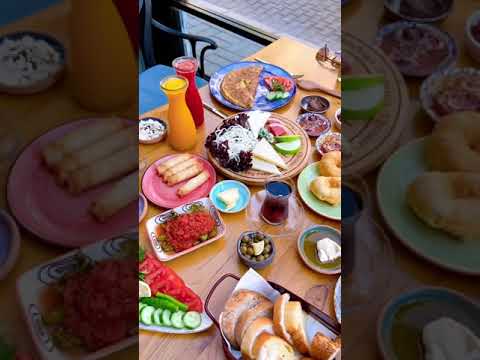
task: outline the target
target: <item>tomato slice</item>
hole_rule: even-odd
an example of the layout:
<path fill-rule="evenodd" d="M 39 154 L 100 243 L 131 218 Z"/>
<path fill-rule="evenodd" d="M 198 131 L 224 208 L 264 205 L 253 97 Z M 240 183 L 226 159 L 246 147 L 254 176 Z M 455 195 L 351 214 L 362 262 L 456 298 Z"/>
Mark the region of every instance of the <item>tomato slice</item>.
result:
<path fill-rule="evenodd" d="M 139 269 L 146 274 L 145 280 L 149 285 L 154 295 L 159 292 L 169 295 L 186 304 L 191 312 L 192 311 L 203 312 L 203 304 L 201 298 L 196 294 L 191 289 L 187 287 L 185 283 L 174 271 L 148 254 L 143 263 L 140 264 Z"/>

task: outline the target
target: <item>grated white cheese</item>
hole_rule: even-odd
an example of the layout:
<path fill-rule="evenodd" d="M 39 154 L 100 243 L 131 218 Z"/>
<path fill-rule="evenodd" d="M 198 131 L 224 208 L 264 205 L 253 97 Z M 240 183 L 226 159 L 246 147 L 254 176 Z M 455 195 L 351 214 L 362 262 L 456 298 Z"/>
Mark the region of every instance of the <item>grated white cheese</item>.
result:
<path fill-rule="evenodd" d="M 62 67 L 61 55 L 49 43 L 44 40 L 38 40 L 26 35 L 23 38 L 16 40 L 6 38 L 0 45 L 0 82 L 6 85 L 13 86 L 27 86 L 39 81 L 44 80 L 58 71 Z"/>
<path fill-rule="evenodd" d="M 217 146 L 223 142 L 227 141 L 229 146 L 228 153 L 230 159 L 240 160 L 239 155 L 241 151 L 252 152 L 255 147 L 257 143 L 254 134 L 250 130 L 243 127 L 239 125 L 235 125 L 225 129 L 221 129 L 216 131 L 216 139 L 214 142 Z"/>

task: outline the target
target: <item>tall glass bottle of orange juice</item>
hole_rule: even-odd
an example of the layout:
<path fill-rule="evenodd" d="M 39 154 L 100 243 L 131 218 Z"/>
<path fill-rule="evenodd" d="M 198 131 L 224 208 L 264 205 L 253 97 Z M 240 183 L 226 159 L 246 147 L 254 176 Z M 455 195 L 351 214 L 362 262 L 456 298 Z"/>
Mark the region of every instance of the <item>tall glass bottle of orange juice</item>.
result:
<path fill-rule="evenodd" d="M 138 69 L 135 50 L 126 27 L 119 10 L 113 0 L 71 0 L 71 9 L 70 24 L 71 40 L 70 61 L 71 65 L 70 76 L 73 95 L 81 105 L 91 110 L 108 111 L 135 102 L 138 93 L 137 76 Z"/>
<path fill-rule="evenodd" d="M 196 145 L 196 127 L 191 113 L 187 105 L 185 97 L 188 86 L 188 80 L 182 76 L 169 76 L 161 81 L 161 88 L 167 96 L 169 101 L 168 118 L 169 127 L 168 134 L 168 140 L 170 145 L 175 149 L 179 151 L 191 150 Z"/>

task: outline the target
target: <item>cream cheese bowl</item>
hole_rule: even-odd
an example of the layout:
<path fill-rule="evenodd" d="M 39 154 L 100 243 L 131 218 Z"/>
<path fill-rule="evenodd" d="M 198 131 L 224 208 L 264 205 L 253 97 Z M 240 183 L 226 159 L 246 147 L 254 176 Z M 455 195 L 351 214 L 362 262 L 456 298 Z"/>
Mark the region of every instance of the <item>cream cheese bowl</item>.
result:
<path fill-rule="evenodd" d="M 5 74 L 0 74 L 0 91 L 12 95 L 30 95 L 42 92 L 50 88 L 58 81 L 62 78 L 66 67 L 66 51 L 64 45 L 58 40 L 50 35 L 42 33 L 27 31 L 9 33 L 0 37 L 0 59 L 8 57 L 6 46 L 7 42 L 11 43 L 11 48 L 17 46 L 26 46 L 35 44 L 36 56 L 45 55 L 45 52 L 50 52 L 49 55 L 54 56 L 53 64 L 49 64 L 50 68 L 43 63 L 42 69 L 34 69 L 28 73 L 24 73 L 24 75 L 33 76 L 32 80 L 21 83 L 12 83 L 11 78 L 8 82 L 5 78 Z M 9 59 L 10 63 L 10 67 L 15 65 L 12 64 L 13 59 Z M 31 57 L 33 54 L 33 46 L 30 50 Z M 0 67 L 9 65 L 0 63 Z M 23 64 L 19 63 L 14 66 L 20 66 Z M 43 55 L 38 53 L 44 51 Z M 27 62 L 25 58 L 21 61 Z M 10 68 L 9 73 L 13 72 Z"/>

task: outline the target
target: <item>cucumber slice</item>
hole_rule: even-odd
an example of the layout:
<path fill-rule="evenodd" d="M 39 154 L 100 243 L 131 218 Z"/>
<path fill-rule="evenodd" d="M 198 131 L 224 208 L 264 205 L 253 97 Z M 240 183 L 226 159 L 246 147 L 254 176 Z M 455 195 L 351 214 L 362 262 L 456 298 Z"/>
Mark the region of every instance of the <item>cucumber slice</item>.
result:
<path fill-rule="evenodd" d="M 147 305 L 139 302 L 139 323 L 141 320 L 141 316 L 140 318 L 141 312 Z"/>
<path fill-rule="evenodd" d="M 140 314 L 140 319 L 143 324 L 148 325 L 152 325 L 152 314 L 154 313 L 155 309 L 155 308 L 151 306 L 147 306 L 143 308 Z"/>
<path fill-rule="evenodd" d="M 268 92 L 266 96 L 267 100 L 272 101 L 274 101 L 276 98 L 276 92 Z"/>
<path fill-rule="evenodd" d="M 286 99 L 290 96 L 289 92 L 282 92 L 281 100 L 282 99 Z"/>
<path fill-rule="evenodd" d="M 178 329 L 182 329 L 186 326 L 185 325 L 183 321 L 183 316 L 184 318 L 185 313 L 181 311 L 176 311 L 171 317 L 171 322 L 174 328 Z"/>
<path fill-rule="evenodd" d="M 192 311 L 185 313 L 183 320 L 185 327 L 192 330 L 198 328 L 201 324 L 202 320 L 201 316 L 198 312 Z"/>
<path fill-rule="evenodd" d="M 301 147 L 301 142 L 298 138 L 297 140 L 289 142 L 283 142 L 274 144 L 275 149 L 281 154 L 284 155 L 293 155 L 297 154 Z"/>
<path fill-rule="evenodd" d="M 154 325 L 162 326 L 162 319 L 161 315 L 163 311 L 162 309 L 156 309 L 154 313 L 153 312 L 152 321 Z"/>
<path fill-rule="evenodd" d="M 170 327 L 172 326 L 171 317 L 172 314 L 170 310 L 163 310 L 162 314 L 162 324 L 165 326 Z"/>

